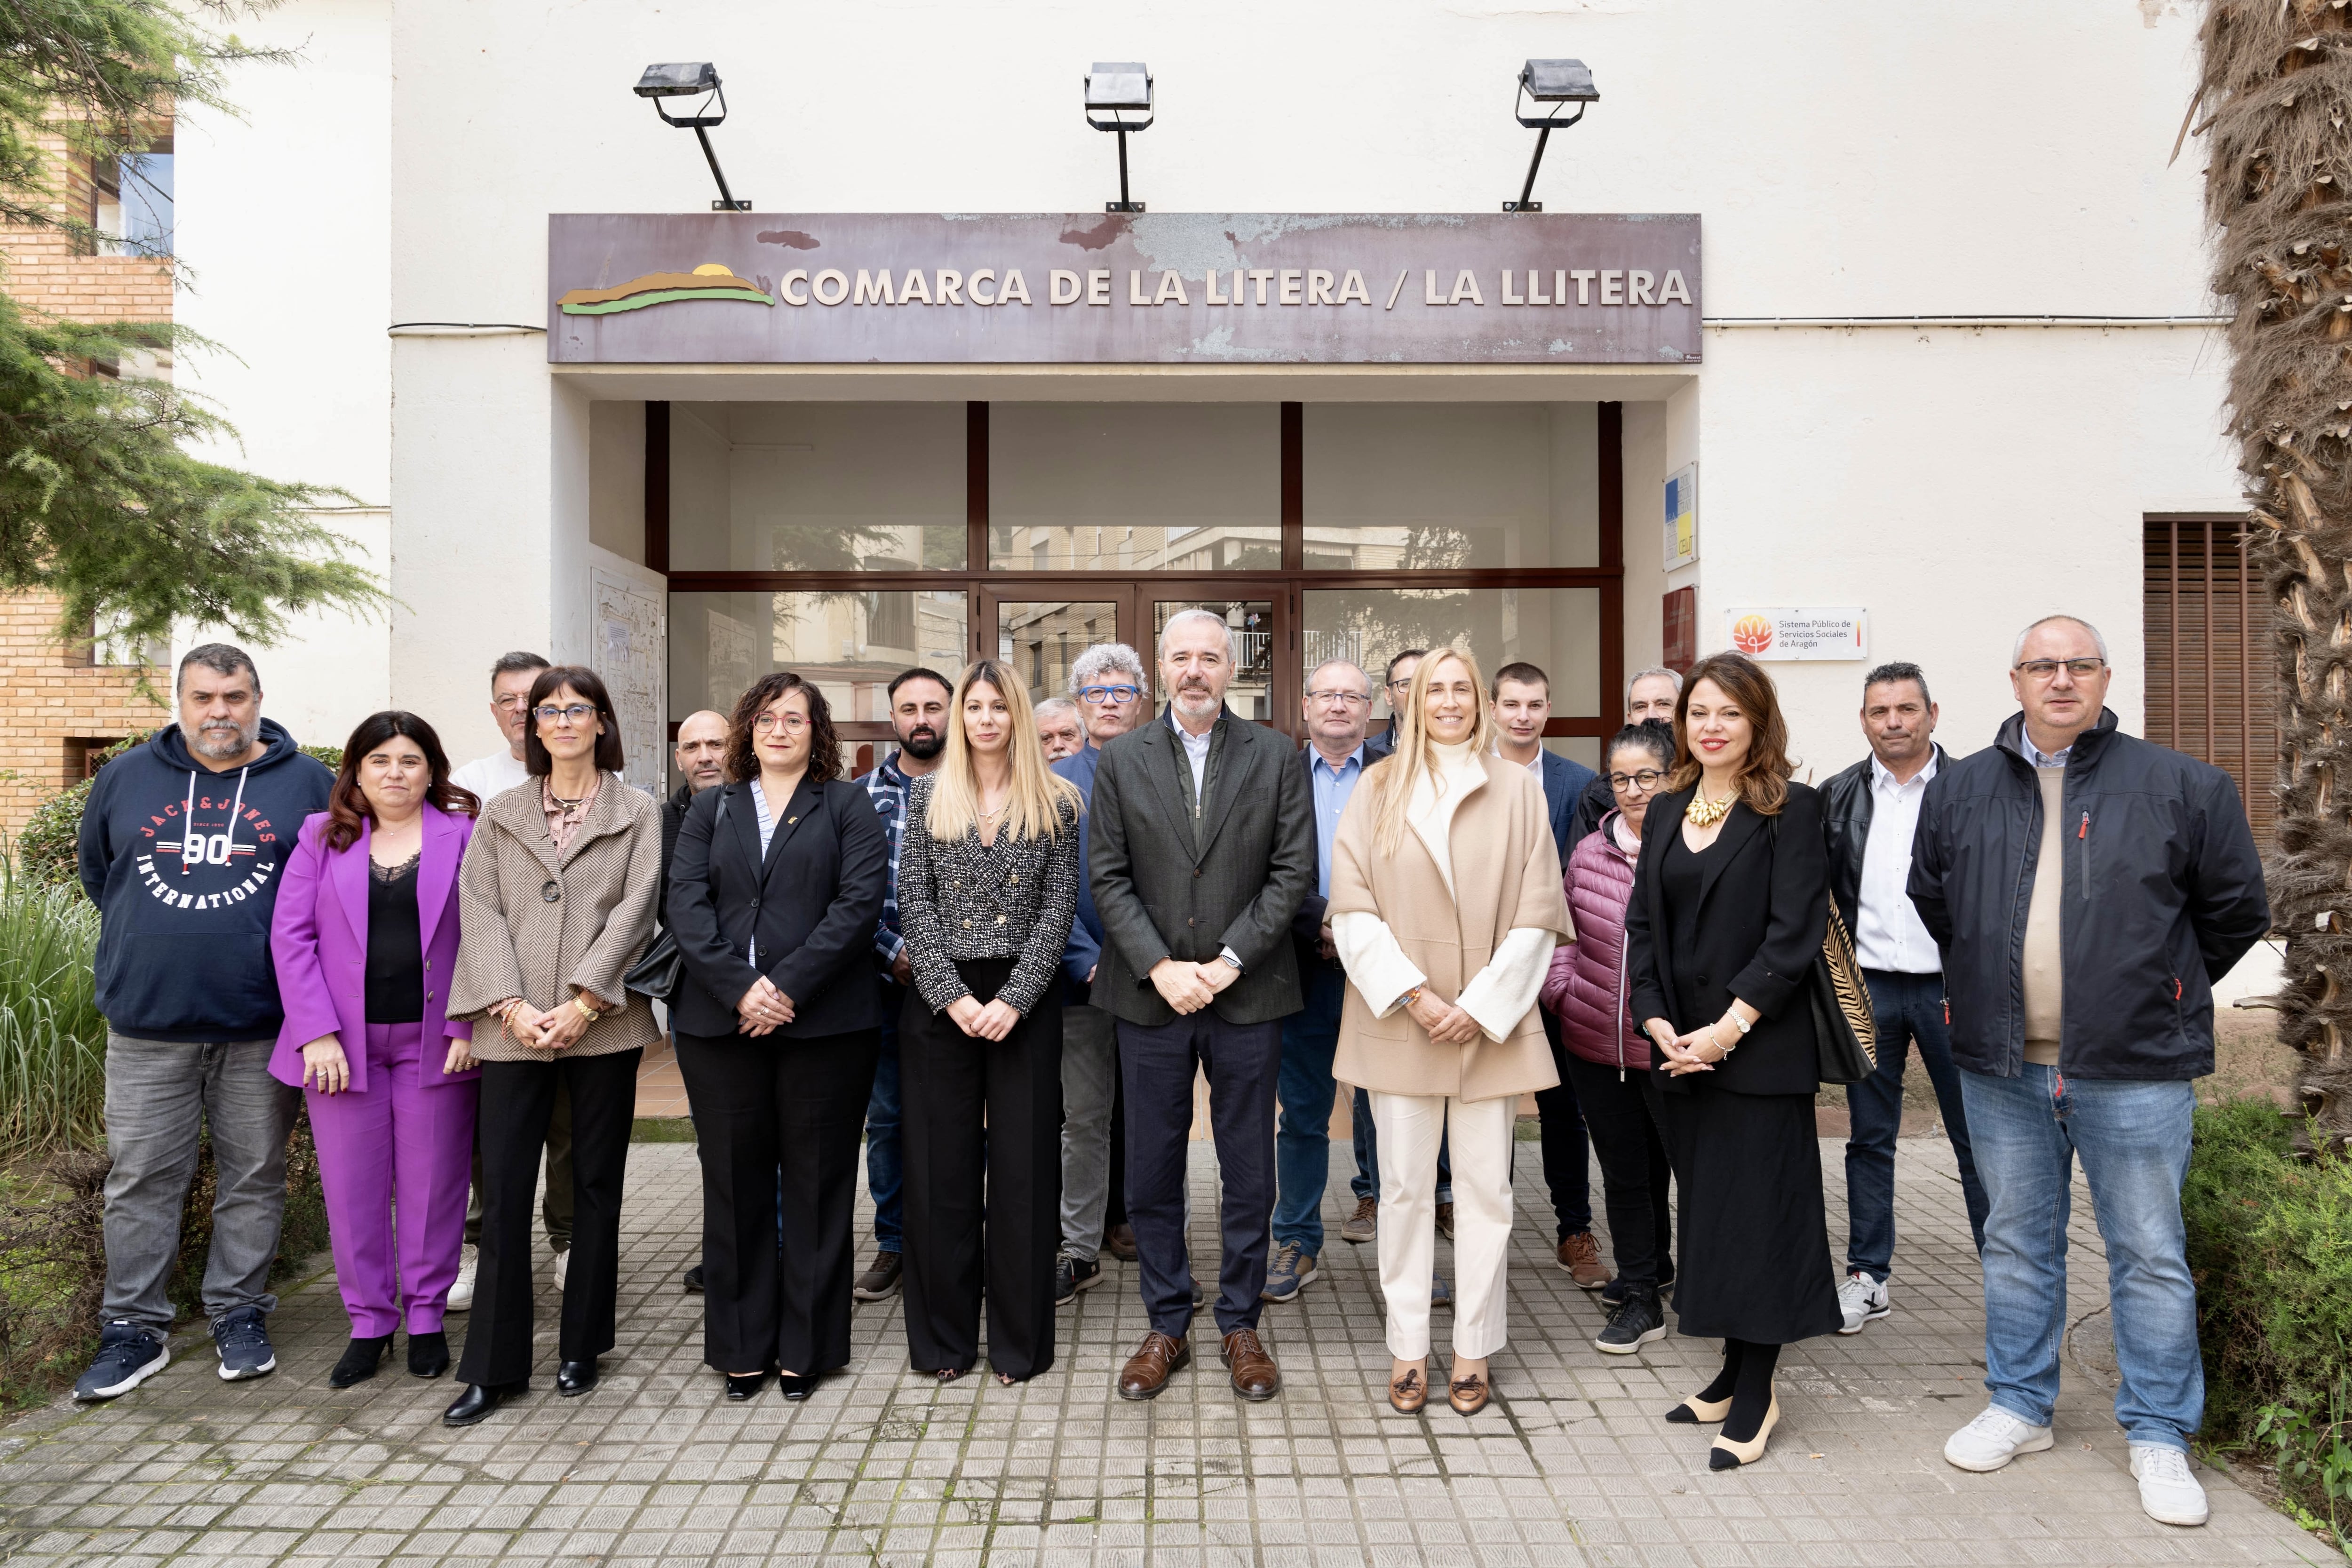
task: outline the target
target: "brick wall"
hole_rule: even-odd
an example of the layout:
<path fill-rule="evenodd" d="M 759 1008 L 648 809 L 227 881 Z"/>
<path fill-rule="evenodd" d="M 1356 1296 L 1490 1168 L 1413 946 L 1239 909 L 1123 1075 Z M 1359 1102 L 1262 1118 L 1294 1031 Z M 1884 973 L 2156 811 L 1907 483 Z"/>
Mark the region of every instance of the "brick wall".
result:
<path fill-rule="evenodd" d="M 57 633 L 58 601 L 45 595 L 0 595 L 0 826 L 14 831 L 49 794 L 83 776 L 85 754 L 93 742 L 108 742 L 163 721 L 166 710 L 137 690 L 140 669 L 90 665 L 88 647 L 61 641 Z M 173 288 L 167 263 L 142 258 L 80 255 L 71 237 L 53 229 L 0 228 L 0 250 L 6 258 L 5 289 L 30 313 L 81 320 L 169 320 Z M 57 209 L 86 222 L 89 216 L 90 186 L 86 171 L 68 171 Z M 53 155 L 63 155 L 63 141 L 47 142 Z"/>

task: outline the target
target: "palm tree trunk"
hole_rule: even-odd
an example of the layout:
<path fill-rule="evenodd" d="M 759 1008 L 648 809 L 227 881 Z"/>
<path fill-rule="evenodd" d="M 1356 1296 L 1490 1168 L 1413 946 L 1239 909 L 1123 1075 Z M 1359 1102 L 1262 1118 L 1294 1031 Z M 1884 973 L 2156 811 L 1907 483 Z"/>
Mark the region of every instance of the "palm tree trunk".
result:
<path fill-rule="evenodd" d="M 2200 134 L 2211 134 L 2206 212 L 2220 231 L 2214 291 L 2232 307 L 2230 406 L 2250 504 L 2249 547 L 2273 600 L 2280 742 L 2278 829 L 2268 871 L 2275 926 L 2286 933 L 2285 980 L 2278 1000 L 2281 1037 L 2300 1053 L 2299 1100 L 2312 1143 L 2343 1150 L 2352 1141 L 2352 0 L 2210 0 L 2201 37 Z"/>

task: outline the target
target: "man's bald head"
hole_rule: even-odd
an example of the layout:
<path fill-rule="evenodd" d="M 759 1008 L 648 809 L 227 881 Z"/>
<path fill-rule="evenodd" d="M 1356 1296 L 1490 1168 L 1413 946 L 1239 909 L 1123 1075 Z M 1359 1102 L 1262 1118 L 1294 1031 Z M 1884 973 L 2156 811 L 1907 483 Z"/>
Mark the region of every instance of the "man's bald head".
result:
<path fill-rule="evenodd" d="M 726 716 L 706 709 L 688 715 L 679 725 L 673 759 L 691 792 L 698 794 L 724 781 L 723 766 L 730 726 Z"/>

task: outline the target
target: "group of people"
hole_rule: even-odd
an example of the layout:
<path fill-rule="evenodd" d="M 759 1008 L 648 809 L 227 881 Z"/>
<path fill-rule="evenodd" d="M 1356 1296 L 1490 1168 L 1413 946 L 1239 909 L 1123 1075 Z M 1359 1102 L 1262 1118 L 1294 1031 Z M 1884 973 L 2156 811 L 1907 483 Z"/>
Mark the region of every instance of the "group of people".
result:
<path fill-rule="evenodd" d="M 446 1312 L 472 1309 L 449 1424 L 477 1422 L 530 1386 L 533 1215 L 543 1150 L 562 1296 L 556 1392 L 587 1394 L 614 1340 L 620 1212 L 637 1065 L 661 1026 L 627 976 L 675 948 L 663 994 L 701 1157 L 705 1355 L 730 1399 L 805 1398 L 849 1359 L 852 1303 L 900 1291 L 911 1367 L 945 1382 L 988 1365 L 1008 1385 L 1054 1366 L 1056 1311 L 1131 1255 L 1149 1328 L 1116 1379 L 1121 1398 L 1152 1399 L 1189 1365 L 1203 1298 L 1188 1246 L 1187 1147 L 1204 1075 L 1220 1173 L 1212 1321 L 1233 1392 L 1264 1401 L 1282 1386 L 1260 1316 L 1319 1279 L 1337 1088 L 1354 1088 L 1355 1207 L 1339 1236 L 1377 1245 L 1395 1410 L 1484 1408 L 1504 1343 L 1517 1104 L 1536 1098 L 1559 1264 L 1607 1307 L 1596 1349 L 1628 1355 L 1678 1328 L 1724 1345 L 1719 1373 L 1663 1417 L 1714 1428 L 1712 1468 L 1756 1463 L 1780 1418 L 1774 1375 L 1783 1346 L 1892 1311 L 1895 1145 L 1912 1045 L 1934 1084 L 1985 1275 L 1989 1405 L 1946 1445 L 1952 1465 L 1984 1471 L 2052 1444 L 2071 1168 L 2082 1161 L 2108 1249 L 2125 1425 L 2144 1507 L 2168 1523 L 2201 1523 L 2206 1503 L 2185 1459 L 2203 1396 L 2179 1207 L 2194 1077 L 2211 1071 L 2211 985 L 2268 928 L 2260 863 L 2235 787 L 2221 771 L 2116 730 L 2104 641 L 2081 619 L 2048 616 L 2019 636 L 2009 673 L 2021 710 L 1975 755 L 1947 755 L 1923 671 L 1888 663 L 1864 677 L 1861 721 L 1872 754 L 1816 789 L 1800 781 L 1769 675 L 1734 652 L 1636 675 L 1599 775 L 1543 745 L 1550 683 L 1524 662 L 1486 674 L 1465 647 L 1405 651 L 1374 680 L 1345 659 L 1308 673 L 1304 750 L 1225 706 L 1239 652 L 1221 616 L 1188 609 L 1162 628 L 1154 680 L 1124 644 L 1087 649 L 1054 703 L 999 662 L 900 673 L 887 693 L 898 750 L 853 782 L 824 694 L 789 670 L 678 726 L 679 790 L 665 803 L 621 784 L 618 721 L 593 672 L 509 654 L 491 676 L 511 752 L 453 772 L 425 721 L 394 711 L 363 721 L 332 777 L 265 720 L 252 659 L 221 644 L 194 649 L 177 673 L 178 723 L 101 772 L 83 824 L 81 877 L 103 913 L 98 999 L 109 1020 L 108 1286 L 101 1350 L 77 1393 L 110 1399 L 164 1365 L 168 1273 L 202 1113 L 220 1171 L 205 1299 L 225 1379 L 262 1375 L 290 1097 L 308 1096 L 352 1341 L 330 1382 L 373 1376 L 404 1326 L 412 1373 L 446 1372 Z M 1848 1249 L 1832 1263 L 1814 1106 L 1823 1079 L 1822 948 L 1849 929 L 1875 1026 L 1876 1068 L 1848 1087 Z M 864 1148 L 877 1254 L 856 1270 L 855 1199 Z M 1598 1163 L 1615 1268 L 1601 1261 L 1587 1173 Z M 1448 1365 L 1432 1368 L 1433 1308 L 1454 1310 Z"/>

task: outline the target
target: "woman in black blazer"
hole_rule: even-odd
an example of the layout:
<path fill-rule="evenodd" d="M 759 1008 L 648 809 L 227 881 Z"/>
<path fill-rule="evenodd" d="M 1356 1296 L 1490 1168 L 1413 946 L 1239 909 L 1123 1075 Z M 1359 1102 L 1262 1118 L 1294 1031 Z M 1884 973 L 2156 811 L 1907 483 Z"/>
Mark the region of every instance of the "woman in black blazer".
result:
<path fill-rule="evenodd" d="M 776 1370 L 786 1399 L 806 1399 L 819 1376 L 849 1361 L 855 1170 L 879 1048 L 877 1001 L 867 962 L 889 879 L 887 841 L 866 791 L 839 779 L 839 747 L 824 695 L 796 674 L 775 671 L 754 684 L 734 707 L 727 754 L 729 783 L 696 797 L 677 833 L 667 914 L 682 953 L 686 976 L 671 1005 L 671 1030 L 695 1121 L 703 1175 L 706 1363 L 725 1374 L 727 1399 L 751 1399 Z M 782 1166 L 781 1255 L 778 1172 Z"/>
<path fill-rule="evenodd" d="M 1785 725 L 1770 679 L 1750 659 L 1728 652 L 1706 658 L 1690 671 L 1676 710 L 1677 762 L 1666 794 L 1652 804 L 1625 925 L 1631 1011 L 1660 1048 L 1670 1152 L 1678 1184 L 1680 1246 L 1675 1303 L 1683 1334 L 1725 1340 L 1724 1367 L 1713 1384 L 1667 1413 L 1669 1422 L 1723 1424 L 1709 1456 L 1710 1468 L 1726 1469 L 1760 1458 L 1780 1413 L 1771 1381 L 1780 1346 L 1839 1328 L 1813 1106 L 1820 1080 L 1806 982 L 1825 934 L 1830 898 L 1820 803 L 1814 790 L 1789 780 Z"/>

